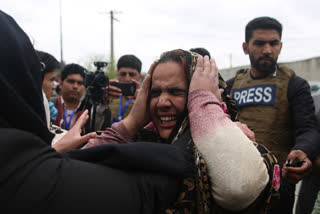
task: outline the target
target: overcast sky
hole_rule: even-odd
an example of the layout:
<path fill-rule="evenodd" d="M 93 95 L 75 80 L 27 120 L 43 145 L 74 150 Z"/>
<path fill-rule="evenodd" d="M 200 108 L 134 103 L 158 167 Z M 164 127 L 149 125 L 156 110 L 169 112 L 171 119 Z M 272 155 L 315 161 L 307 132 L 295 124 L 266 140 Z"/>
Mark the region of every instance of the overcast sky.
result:
<path fill-rule="evenodd" d="M 271 0 L 267 1 L 245 0 L 206 0 L 202 1 L 180 0 L 160 0 L 156 1 L 148 0 L 62 0 L 62 21 L 64 61 L 68 63 L 79 62 L 92 55 L 110 55 L 110 17 L 108 13 L 111 9 L 118 12 L 114 15 L 120 22 L 114 22 L 114 50 L 116 59 L 125 54 L 135 54 L 143 63 L 143 72 L 147 71 L 153 60 L 157 59 L 162 52 L 178 48 L 187 49 L 194 47 L 205 47 L 216 60 L 219 68 L 226 68 L 231 66 L 245 65 L 249 63 L 249 59 L 242 51 L 242 43 L 244 39 L 244 28 L 248 21 L 259 16 L 270 16 L 279 20 L 283 25 L 283 46 L 279 61 L 286 62 L 320 56 L 320 0 Z M 37 49 L 51 53 L 60 60 L 59 0 L 0 0 L 0 8 L 13 17 L 29 36 Z"/>

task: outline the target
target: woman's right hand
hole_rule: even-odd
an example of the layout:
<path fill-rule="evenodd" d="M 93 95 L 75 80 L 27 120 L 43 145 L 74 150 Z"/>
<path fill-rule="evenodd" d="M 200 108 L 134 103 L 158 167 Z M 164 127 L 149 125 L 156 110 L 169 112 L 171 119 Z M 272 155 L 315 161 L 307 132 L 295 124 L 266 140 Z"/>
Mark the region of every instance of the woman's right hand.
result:
<path fill-rule="evenodd" d="M 132 137 L 133 136 L 137 133 L 137 131 L 140 129 L 149 122 L 149 118 L 148 103 L 147 103 L 149 95 L 149 91 L 151 83 L 151 77 L 154 69 L 158 62 L 154 62 L 150 67 L 148 72 L 143 82 L 139 92 L 137 96 L 133 106 L 128 116 L 125 118 L 123 120 L 124 125 Z"/>

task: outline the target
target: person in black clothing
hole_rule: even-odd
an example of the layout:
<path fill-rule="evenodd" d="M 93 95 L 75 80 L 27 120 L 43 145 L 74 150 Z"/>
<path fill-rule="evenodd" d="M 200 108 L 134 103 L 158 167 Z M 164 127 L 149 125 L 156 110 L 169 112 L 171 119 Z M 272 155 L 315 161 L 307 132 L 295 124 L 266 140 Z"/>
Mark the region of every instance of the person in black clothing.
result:
<path fill-rule="evenodd" d="M 193 157 L 185 148 L 178 145 L 167 145 L 147 143 L 141 143 L 122 145 L 106 145 L 84 150 L 80 150 L 67 153 L 58 153 L 49 146 L 54 135 L 46 127 L 41 85 L 43 78 L 40 68 L 40 61 L 28 37 L 11 17 L 0 10 L 0 63 L 1 67 L 0 76 L 0 95 L 2 102 L 0 106 L 0 164 L 0 185 L 1 213 L 105 213 L 159 213 L 169 206 L 177 197 L 181 181 L 183 177 L 193 173 Z"/>
<path fill-rule="evenodd" d="M 228 87 L 227 90 L 237 102 L 237 106 L 240 108 L 239 118 L 240 122 L 247 124 L 250 129 L 255 132 L 257 142 L 266 146 L 275 154 L 283 166 L 282 171 L 282 185 L 281 190 L 282 210 L 279 209 L 278 213 L 291 213 L 294 200 L 294 184 L 309 174 L 312 166 L 312 161 L 319 152 L 319 147 L 318 143 L 319 135 L 316 119 L 314 113 L 314 106 L 308 83 L 300 77 L 295 75 L 294 71 L 284 66 L 278 66 L 277 61 L 279 55 L 282 47 L 281 34 L 282 36 L 282 25 L 275 19 L 268 17 L 260 17 L 254 19 L 247 24 L 245 32 L 245 41 L 243 44 L 244 53 L 249 55 L 251 65 L 250 69 L 243 69 L 237 72 L 236 76 L 227 82 Z M 291 167 L 285 164 L 292 164 L 295 159 L 303 162 L 300 167 Z"/>

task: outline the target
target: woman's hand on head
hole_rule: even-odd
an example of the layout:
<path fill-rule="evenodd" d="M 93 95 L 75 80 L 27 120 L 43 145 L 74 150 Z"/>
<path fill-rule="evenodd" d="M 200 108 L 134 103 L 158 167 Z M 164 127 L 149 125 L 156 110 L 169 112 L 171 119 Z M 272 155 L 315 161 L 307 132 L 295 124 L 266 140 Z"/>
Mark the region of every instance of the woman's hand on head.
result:
<path fill-rule="evenodd" d="M 140 88 L 134 104 L 129 114 L 123 121 L 124 124 L 126 128 L 133 137 L 139 129 L 140 129 L 149 122 L 148 99 L 149 95 L 149 91 L 151 84 L 151 77 L 154 69 L 158 62 L 154 62 L 150 67 L 148 72 Z"/>
<path fill-rule="evenodd" d="M 197 64 L 195 70 L 195 71 L 192 77 L 189 89 L 189 93 L 196 90 L 203 89 L 207 90 L 211 92 L 221 101 L 221 93 L 219 89 L 218 70 L 214 59 L 209 60 L 208 56 L 203 57 L 200 55 L 197 60 Z"/>
<path fill-rule="evenodd" d="M 88 114 L 88 110 L 85 110 L 81 115 L 73 127 L 68 131 L 66 135 L 65 135 L 58 141 L 54 144 L 51 146 L 58 152 L 65 152 L 70 151 L 79 147 L 83 144 L 87 142 L 92 138 L 96 138 L 96 133 L 94 132 L 89 133 L 83 136 L 81 136 L 82 129 L 83 127 L 86 123 L 89 117 Z"/>

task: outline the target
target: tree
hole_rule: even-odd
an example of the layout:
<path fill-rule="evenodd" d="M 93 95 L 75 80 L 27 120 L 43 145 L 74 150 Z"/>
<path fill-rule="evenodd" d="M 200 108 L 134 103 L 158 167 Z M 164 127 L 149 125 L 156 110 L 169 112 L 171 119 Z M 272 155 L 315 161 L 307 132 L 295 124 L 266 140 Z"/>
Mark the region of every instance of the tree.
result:
<path fill-rule="evenodd" d="M 107 68 L 107 77 L 108 75 L 109 79 L 113 79 L 116 78 L 117 70 L 115 64 L 116 64 L 114 59 L 110 59 L 110 62 Z"/>

